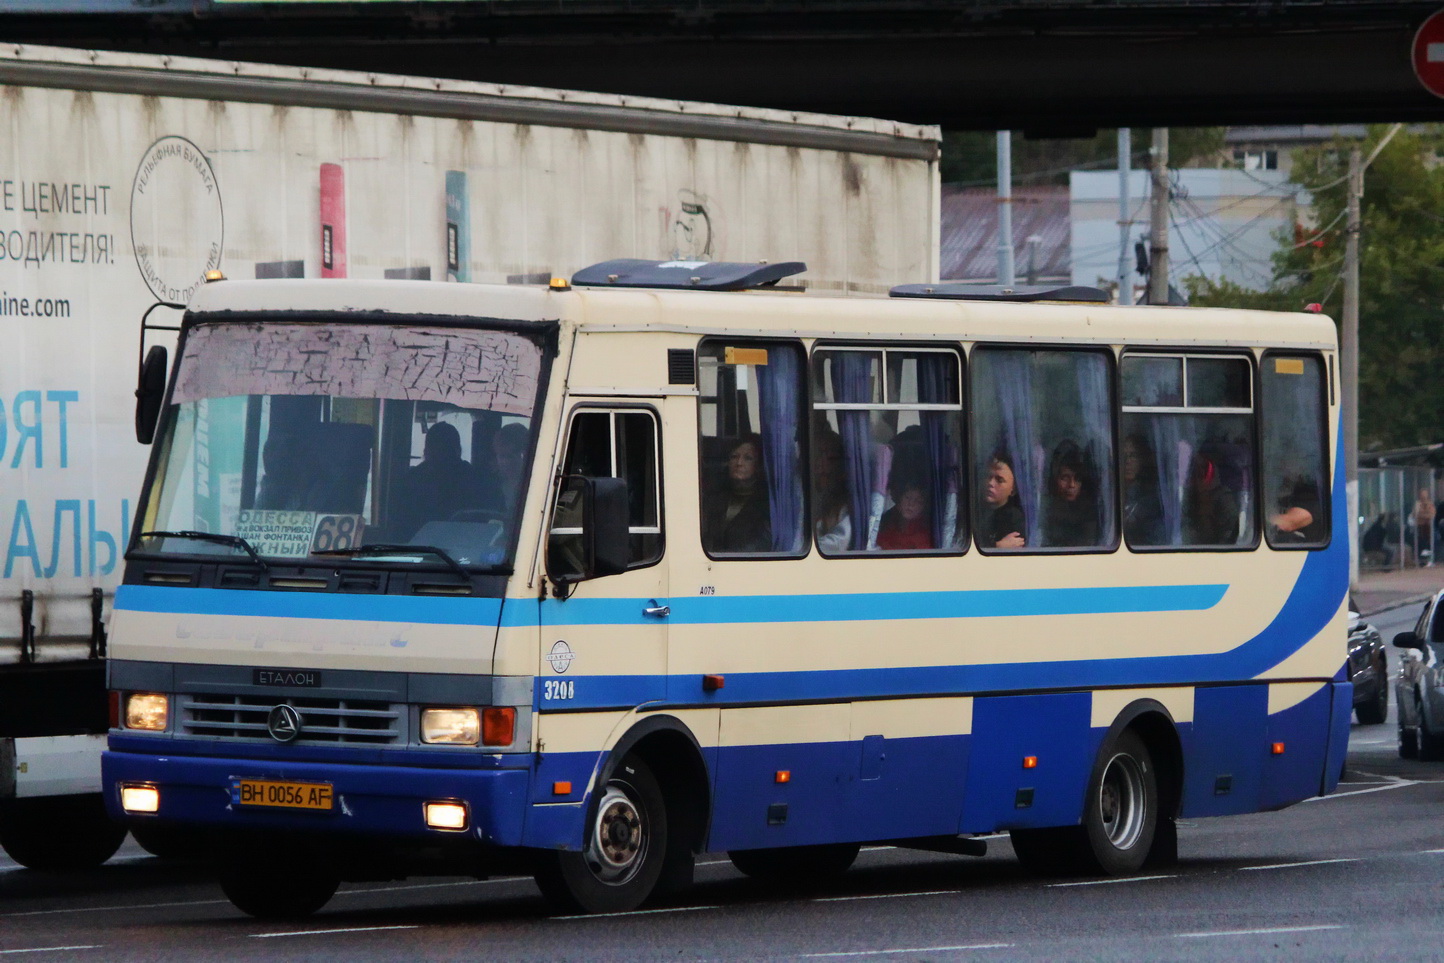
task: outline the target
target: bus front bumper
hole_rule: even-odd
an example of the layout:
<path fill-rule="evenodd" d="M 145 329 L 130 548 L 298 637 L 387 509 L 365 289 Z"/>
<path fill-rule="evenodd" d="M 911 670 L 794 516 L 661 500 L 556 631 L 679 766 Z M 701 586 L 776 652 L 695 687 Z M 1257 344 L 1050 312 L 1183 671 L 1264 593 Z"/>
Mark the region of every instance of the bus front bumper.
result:
<path fill-rule="evenodd" d="M 134 825 L 144 822 L 245 834 L 260 831 L 303 834 L 309 837 L 340 836 L 388 837 L 415 842 L 463 837 L 492 847 L 522 846 L 530 772 L 526 769 L 463 770 L 313 762 L 300 762 L 119 752 L 112 750 L 103 753 L 102 775 L 106 805 L 113 818 Z M 427 803 L 461 804 L 465 810 L 465 828 L 434 828 L 427 824 Z M 122 787 L 149 787 L 155 790 L 155 812 L 127 811 L 122 805 Z M 321 804 L 316 808 L 300 808 L 296 803 Z"/>

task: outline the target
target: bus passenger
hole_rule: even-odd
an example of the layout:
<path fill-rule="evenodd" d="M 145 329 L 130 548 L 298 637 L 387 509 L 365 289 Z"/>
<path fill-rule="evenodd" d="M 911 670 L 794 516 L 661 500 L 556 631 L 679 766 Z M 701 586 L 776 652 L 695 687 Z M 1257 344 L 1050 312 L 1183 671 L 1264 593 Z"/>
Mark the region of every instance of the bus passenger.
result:
<path fill-rule="evenodd" d="M 748 435 L 735 442 L 729 450 L 724 483 L 711 493 L 708 505 L 704 506 L 703 531 L 704 546 L 710 551 L 723 553 L 768 552 L 772 550 L 770 516 L 762 463 L 762 450 L 760 440 L 756 435 Z"/>
<path fill-rule="evenodd" d="M 813 459 L 815 502 L 814 528 L 819 550 L 826 554 L 840 554 L 852 548 L 852 530 L 849 509 L 849 492 L 845 466 L 844 446 L 841 436 L 824 422 L 814 430 Z"/>
<path fill-rule="evenodd" d="M 999 448 L 989 459 L 983 487 L 984 500 L 990 510 L 983 518 L 980 530 L 980 536 L 985 546 L 1001 548 L 1020 548 L 1025 546 L 1025 519 L 1016 487 L 1012 456 Z"/>
<path fill-rule="evenodd" d="M 1048 477 L 1048 502 L 1044 520 L 1044 543 L 1049 546 L 1094 546 L 1099 542 L 1099 524 L 1095 485 L 1082 450 L 1072 439 L 1064 439 L 1055 448 L 1050 461 Z"/>
<path fill-rule="evenodd" d="M 877 548 L 890 551 L 927 550 L 934 548 L 924 486 L 919 482 L 908 480 L 895 486 L 895 504 L 883 514 L 877 538 Z"/>
<path fill-rule="evenodd" d="M 1190 466 L 1185 505 L 1186 543 L 1197 545 L 1231 545 L 1237 542 L 1239 531 L 1239 502 L 1237 496 L 1224 483 L 1220 463 L 1211 455 L 1202 452 L 1195 456 Z"/>
<path fill-rule="evenodd" d="M 495 501 L 505 519 L 514 519 L 519 507 L 516 503 L 521 494 L 526 452 L 530 438 L 529 429 L 523 424 L 514 422 L 503 426 L 491 438 L 491 448 L 495 470 L 495 478 L 489 480 L 498 492 Z"/>
<path fill-rule="evenodd" d="M 1290 480 L 1286 480 L 1277 503 L 1278 512 L 1270 516 L 1269 522 L 1276 540 L 1286 543 L 1293 542 L 1319 542 L 1326 539 L 1328 533 L 1324 530 L 1322 508 L 1318 484 L 1304 475 L 1296 475 Z"/>
<path fill-rule="evenodd" d="M 468 462 L 462 458 L 460 436 L 456 426 L 439 420 L 424 435 L 422 461 L 408 470 L 400 487 L 400 496 L 396 501 L 394 532 L 398 538 L 411 539 L 426 521 L 448 521 L 457 512 L 477 507 L 474 475 Z"/>
<path fill-rule="evenodd" d="M 1124 497 L 1123 526 L 1128 542 L 1132 545 L 1151 546 L 1165 544 L 1162 504 L 1158 493 L 1157 468 L 1152 450 L 1143 435 L 1135 433 L 1125 437 L 1122 450 Z"/>

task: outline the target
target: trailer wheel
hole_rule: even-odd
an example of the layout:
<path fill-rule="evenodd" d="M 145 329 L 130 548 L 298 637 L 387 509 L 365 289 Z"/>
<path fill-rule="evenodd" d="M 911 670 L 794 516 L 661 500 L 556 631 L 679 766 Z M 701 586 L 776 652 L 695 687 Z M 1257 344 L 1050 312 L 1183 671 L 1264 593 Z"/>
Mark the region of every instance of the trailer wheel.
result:
<path fill-rule="evenodd" d="M 588 824 L 585 848 L 582 852 L 546 851 L 540 854 L 535 876 L 539 887 L 550 902 L 563 911 L 588 913 L 623 912 L 637 908 L 652 895 L 661 874 L 668 846 L 668 821 L 663 793 L 646 764 L 632 755 L 620 762 L 603 789 Z"/>
<path fill-rule="evenodd" d="M 339 884 L 339 878 L 314 869 L 285 863 L 271 864 L 245 862 L 224 867 L 220 872 L 220 884 L 224 893 L 236 908 L 249 915 L 264 920 L 299 920 L 310 916 L 323 907 L 335 893 Z"/>
<path fill-rule="evenodd" d="M 106 862 L 119 848 L 126 836 L 125 827 L 110 820 L 101 795 L 97 793 L 70 796 L 40 797 L 8 801 L 0 810 L 0 845 L 12 859 L 29 869 L 47 871 L 76 870 L 94 868 Z"/>
<path fill-rule="evenodd" d="M 816 883 L 841 874 L 851 867 L 860 850 L 860 844 L 850 843 L 729 851 L 728 855 L 735 868 L 749 877 L 767 882 L 797 884 Z"/>

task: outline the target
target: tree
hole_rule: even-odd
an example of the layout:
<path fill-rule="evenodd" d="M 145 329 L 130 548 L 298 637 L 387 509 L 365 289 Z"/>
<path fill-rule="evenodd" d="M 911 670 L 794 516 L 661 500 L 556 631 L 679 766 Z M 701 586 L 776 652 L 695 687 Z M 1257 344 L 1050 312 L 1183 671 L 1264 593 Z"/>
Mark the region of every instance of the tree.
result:
<path fill-rule="evenodd" d="M 1360 243 L 1360 435 L 1360 450 L 1414 446 L 1444 440 L 1444 254 L 1444 169 L 1438 163 L 1444 128 L 1432 125 L 1398 133 L 1379 154 L 1365 174 Z M 1192 277 L 1186 280 L 1192 304 L 1296 310 L 1316 302 L 1335 320 L 1342 315 L 1342 283 L 1348 154 L 1354 144 L 1341 141 L 1300 152 L 1295 161 L 1292 180 L 1312 194 L 1316 226 L 1284 240 L 1273 259 L 1274 279 L 1269 291 L 1251 292 L 1227 283 Z M 1366 157 L 1388 128 L 1371 126 L 1362 149 Z"/>

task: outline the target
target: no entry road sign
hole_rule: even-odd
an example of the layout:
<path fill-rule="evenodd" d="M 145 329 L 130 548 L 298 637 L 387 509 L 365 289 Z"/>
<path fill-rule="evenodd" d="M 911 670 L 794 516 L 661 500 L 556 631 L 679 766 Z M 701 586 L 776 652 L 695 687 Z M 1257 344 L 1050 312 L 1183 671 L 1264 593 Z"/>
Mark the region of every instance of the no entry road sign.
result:
<path fill-rule="evenodd" d="M 1429 16 L 1419 28 L 1415 35 L 1412 47 L 1412 63 L 1414 71 L 1422 85 L 1435 96 L 1444 97 L 1444 9 Z"/>

